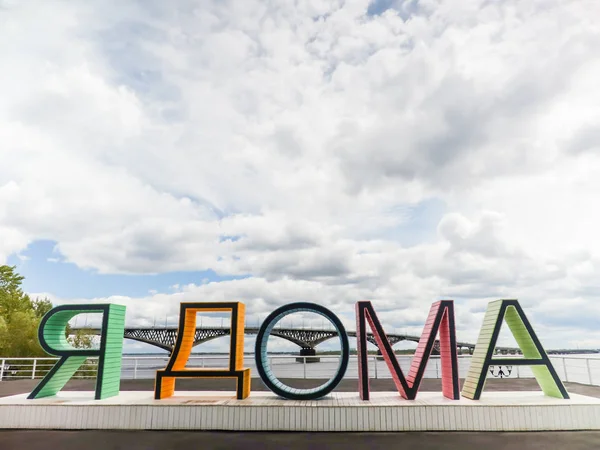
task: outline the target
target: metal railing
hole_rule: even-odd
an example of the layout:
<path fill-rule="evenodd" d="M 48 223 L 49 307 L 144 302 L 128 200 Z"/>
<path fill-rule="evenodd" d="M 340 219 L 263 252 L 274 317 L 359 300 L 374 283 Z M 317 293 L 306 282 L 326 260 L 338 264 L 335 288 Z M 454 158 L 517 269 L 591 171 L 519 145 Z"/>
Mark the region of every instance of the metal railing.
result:
<path fill-rule="evenodd" d="M 269 362 L 275 375 L 280 378 L 324 379 L 332 377 L 337 369 L 339 357 L 335 355 L 309 356 L 285 355 L 269 355 Z M 600 358 L 577 357 L 573 356 L 551 356 L 550 358 L 560 378 L 564 381 L 600 386 Z M 0 381 L 20 379 L 39 379 L 46 375 L 60 358 L 0 358 Z M 165 368 L 169 356 L 122 356 L 121 379 L 150 379 L 155 377 L 155 370 Z M 533 374 L 528 366 L 516 366 L 505 365 L 490 367 L 488 378 L 533 378 Z M 229 356 L 194 355 L 189 358 L 187 367 L 208 368 L 227 368 L 229 361 Z M 369 354 L 368 361 L 369 376 L 376 379 L 392 378 L 382 357 Z M 97 358 L 89 357 L 72 378 L 78 379 L 95 378 L 97 371 Z M 426 367 L 424 378 L 441 378 L 440 356 L 432 356 Z M 459 377 L 465 378 L 471 361 L 471 355 L 459 355 Z M 351 355 L 345 378 L 358 378 L 358 364 L 356 355 Z M 405 374 L 409 369 L 412 355 L 396 355 L 400 365 Z M 258 376 L 252 355 L 245 355 L 244 366 L 252 369 L 252 376 Z"/>
<path fill-rule="evenodd" d="M 37 358 L 0 358 L 0 381 L 15 379 L 32 379 L 41 378 L 47 374 L 60 358 L 41 357 Z M 78 378 L 82 379 L 95 377 L 97 372 L 97 357 L 94 358 L 90 357 L 84 363 L 74 374 L 74 378 Z"/>

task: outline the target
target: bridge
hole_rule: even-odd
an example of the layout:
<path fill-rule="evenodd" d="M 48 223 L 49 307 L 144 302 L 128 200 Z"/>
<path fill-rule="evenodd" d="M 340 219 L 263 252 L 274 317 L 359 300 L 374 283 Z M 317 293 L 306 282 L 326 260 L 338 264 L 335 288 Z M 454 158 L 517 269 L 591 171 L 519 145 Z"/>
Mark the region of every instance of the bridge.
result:
<path fill-rule="evenodd" d="M 316 329 L 282 328 L 276 327 L 270 335 L 284 339 L 300 347 L 300 356 L 316 356 L 316 347 L 325 341 L 338 337 L 338 332 L 332 329 Z M 167 351 L 171 352 L 175 344 L 178 331 L 178 327 L 125 327 L 124 338 L 152 345 Z M 195 333 L 193 346 L 195 346 L 230 334 L 230 327 L 197 327 Z M 419 342 L 420 336 L 392 333 L 387 335 L 388 340 L 392 346 L 402 341 Z M 460 354 L 466 352 L 472 354 L 476 344 L 464 342 L 457 342 L 457 349 Z M 521 354 L 521 349 L 509 347 L 496 347 L 495 352 L 499 354 Z M 245 327 L 245 335 L 256 335 L 259 331 L 259 327 Z M 376 339 L 372 333 L 367 333 L 367 340 L 377 347 Z M 439 340 L 435 340 L 433 355 L 439 355 Z M 101 331 L 96 328 L 85 328 L 89 332 L 98 335 Z M 356 337 L 356 331 L 347 331 L 348 337 Z M 73 331 L 84 330 L 84 328 L 72 328 Z M 567 349 L 560 352 L 568 352 Z"/>

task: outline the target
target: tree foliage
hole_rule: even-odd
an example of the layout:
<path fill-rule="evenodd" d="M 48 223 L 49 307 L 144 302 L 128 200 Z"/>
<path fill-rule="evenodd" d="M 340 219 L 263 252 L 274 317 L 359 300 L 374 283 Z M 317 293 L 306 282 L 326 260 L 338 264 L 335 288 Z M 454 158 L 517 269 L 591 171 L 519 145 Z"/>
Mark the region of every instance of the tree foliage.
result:
<path fill-rule="evenodd" d="M 88 328 L 80 328 L 74 331 L 72 329 L 70 326 L 67 326 L 67 337 L 69 342 L 73 347 L 78 348 L 93 348 L 93 338 L 96 336 L 92 329 Z"/>
<path fill-rule="evenodd" d="M 48 356 L 40 346 L 37 333 L 39 324 L 42 318 L 53 306 L 48 298 L 32 300 L 21 288 L 24 277 L 17 273 L 14 266 L 0 265 L 0 356 L 11 357 L 39 357 Z M 78 348 L 91 348 L 93 335 L 87 330 L 79 330 L 74 333 L 67 332 L 71 344 Z"/>
<path fill-rule="evenodd" d="M 53 308 L 53 306 L 49 299 L 45 298 L 43 299 L 39 299 L 39 298 L 33 301 L 33 309 L 36 315 L 36 316 L 41 318 L 48 312 Z"/>
<path fill-rule="evenodd" d="M 24 277 L 16 273 L 14 266 L 1 265 L 0 270 L 0 356 L 23 357 L 46 356 L 38 341 L 37 332 L 39 323 L 44 314 L 52 308 L 51 302 L 47 299 L 37 299 L 32 301 L 28 295 L 23 292 L 21 285 Z"/>

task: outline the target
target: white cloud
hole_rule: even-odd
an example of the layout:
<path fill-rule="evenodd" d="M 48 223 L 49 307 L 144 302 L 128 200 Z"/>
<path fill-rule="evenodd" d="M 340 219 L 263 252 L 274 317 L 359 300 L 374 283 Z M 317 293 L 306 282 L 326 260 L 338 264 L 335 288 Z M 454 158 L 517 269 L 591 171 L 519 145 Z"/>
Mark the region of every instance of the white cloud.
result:
<path fill-rule="evenodd" d="M 594 208 L 598 189 L 597 125 L 600 67 L 595 19 L 600 12 L 597 2 L 534 1 L 396 2 L 397 9 L 368 17 L 369 1 L 316 1 L 308 2 L 182 2 L 167 7 L 163 2 L 34 5 L 0 2 L 0 53 L 3 63 L 0 84 L 0 261 L 37 239 L 55 240 L 67 261 L 105 273 L 151 273 L 212 268 L 220 274 L 251 275 L 249 279 L 192 287 L 173 294 L 153 294 L 144 299 L 128 300 L 135 322 L 174 313 L 181 298 L 244 299 L 256 315 L 295 299 L 318 301 L 348 315 L 355 300 L 372 299 L 394 327 L 419 322 L 435 298 L 452 296 L 463 302 L 458 309 L 465 339 L 476 333 L 482 302 L 499 297 L 518 297 L 548 325 L 559 315 L 557 304 L 575 304 L 568 321 L 575 328 L 548 335 L 556 342 L 600 342 L 588 318 L 595 313 L 600 252 L 595 235 L 600 219 Z M 405 247 L 390 236 L 390 228 L 417 235 L 412 207 L 433 198 L 445 203 L 447 214 L 429 227 L 437 230 Z"/>

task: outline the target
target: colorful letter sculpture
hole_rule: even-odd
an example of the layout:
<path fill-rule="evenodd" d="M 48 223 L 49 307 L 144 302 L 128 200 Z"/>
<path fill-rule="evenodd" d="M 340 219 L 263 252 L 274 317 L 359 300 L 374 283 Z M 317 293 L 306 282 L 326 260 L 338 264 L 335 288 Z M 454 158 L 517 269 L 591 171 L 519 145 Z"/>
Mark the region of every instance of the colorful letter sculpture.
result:
<path fill-rule="evenodd" d="M 121 366 L 125 315 L 125 306 L 113 304 L 102 304 L 88 305 L 64 305 L 53 308 L 43 317 L 38 330 L 39 341 L 42 347 L 47 353 L 62 357 L 42 380 L 27 398 L 32 399 L 53 396 L 59 392 L 85 361 L 89 357 L 99 356 L 95 392 L 95 399 L 102 399 L 118 395 L 120 387 Z M 66 328 L 70 319 L 81 313 L 103 313 L 99 349 L 76 349 L 69 344 L 66 337 Z"/>
<path fill-rule="evenodd" d="M 426 323 L 413 358 L 408 376 L 404 376 L 397 359 L 378 319 L 371 302 L 367 301 L 361 301 L 356 304 L 357 338 L 357 345 L 359 372 L 359 392 L 362 400 L 369 400 L 370 392 L 368 370 L 366 322 L 368 323 L 378 346 L 391 374 L 398 391 L 403 398 L 411 400 L 415 399 L 425 370 L 426 365 L 435 343 L 435 338 L 439 330 L 440 340 L 440 351 L 442 366 L 442 390 L 445 397 L 455 400 L 459 400 L 459 387 L 458 366 L 453 301 L 446 300 L 433 303 Z"/>
<path fill-rule="evenodd" d="M 236 378 L 237 399 L 243 399 L 248 397 L 250 393 L 250 368 L 243 368 L 244 346 L 244 332 L 245 304 L 238 302 L 230 302 L 208 303 L 199 302 L 197 303 L 181 303 L 179 325 L 176 342 L 170 359 L 165 370 L 157 370 L 155 385 L 155 399 L 162 399 L 170 397 L 174 394 L 176 378 Z M 222 312 L 231 312 L 230 345 L 229 365 L 228 369 L 185 369 L 192 350 L 196 329 L 196 316 L 198 312 Z"/>
<path fill-rule="evenodd" d="M 529 365 L 537 381 L 545 395 L 553 397 L 568 399 L 568 394 L 529 322 L 517 300 L 498 300 L 489 303 L 471 361 L 470 367 L 462 389 L 462 396 L 474 400 L 479 400 L 485 384 L 486 378 L 490 365 Z M 503 321 L 505 320 L 519 347 L 522 351 L 524 358 L 492 358 Z"/>
<path fill-rule="evenodd" d="M 349 357 L 349 343 L 347 334 L 342 323 L 336 315 L 325 307 L 313 303 L 299 302 L 282 306 L 271 313 L 263 323 L 256 338 L 255 351 L 255 359 L 257 370 L 262 380 L 268 388 L 281 397 L 293 400 L 314 400 L 327 395 L 336 387 L 343 378 L 347 369 Z M 282 383 L 273 373 L 269 364 L 267 350 L 268 339 L 277 322 L 287 315 L 298 312 L 312 312 L 327 318 L 334 326 L 340 339 L 341 353 L 337 370 L 333 378 L 322 385 L 314 388 L 306 389 L 293 388 Z"/>

